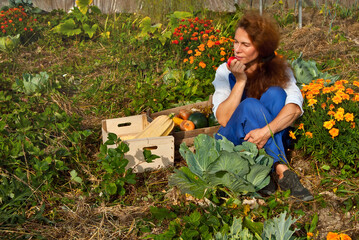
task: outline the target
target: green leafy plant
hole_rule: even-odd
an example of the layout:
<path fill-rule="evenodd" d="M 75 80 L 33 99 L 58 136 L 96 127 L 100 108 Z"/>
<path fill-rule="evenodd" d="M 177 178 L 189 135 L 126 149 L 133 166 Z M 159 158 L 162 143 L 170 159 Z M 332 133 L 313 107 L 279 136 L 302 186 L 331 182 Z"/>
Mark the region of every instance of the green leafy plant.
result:
<path fill-rule="evenodd" d="M 125 183 L 130 184 L 135 184 L 136 182 L 135 178 L 136 176 L 132 171 L 132 169 L 130 168 L 126 170 L 126 167 L 129 161 L 124 157 L 125 153 L 129 151 L 128 145 L 119 139 L 116 134 L 109 133 L 108 139 L 100 148 L 100 153 L 98 162 L 100 165 L 102 171 L 103 171 L 101 183 L 97 190 L 101 193 L 108 198 L 112 195 L 116 195 L 117 194 L 121 196 L 125 195 L 126 191 L 124 187 Z M 108 148 L 109 145 L 113 145 L 118 144 L 116 148 Z"/>
<path fill-rule="evenodd" d="M 13 87 L 24 93 L 28 95 L 36 93 L 40 93 L 45 91 L 49 89 L 50 85 L 49 80 L 49 75 L 45 72 L 40 72 L 39 74 L 33 75 L 32 75 L 28 73 L 24 73 L 21 80 L 20 79 L 16 79 L 16 81 Z"/>
<path fill-rule="evenodd" d="M 34 6 L 31 0 L 9 0 L 8 3 L 9 1 L 8 5 L 5 6 L 0 9 L 5 11 L 9 9 L 10 8 L 16 8 L 20 7 L 24 9 L 27 13 L 41 13 L 42 11 L 42 10 Z"/>
<path fill-rule="evenodd" d="M 319 71 L 316 65 L 316 62 L 312 60 L 306 61 L 302 58 L 302 53 L 301 53 L 298 58 L 291 61 L 290 63 L 293 69 L 296 79 L 298 87 L 301 88 L 303 84 L 308 84 L 312 82 L 313 80 L 318 79 L 326 79 L 330 80 L 330 84 L 334 83 L 335 81 L 339 79 L 339 76 L 331 76 L 331 75 L 327 73 L 323 73 Z"/>
<path fill-rule="evenodd" d="M 97 32 L 99 25 L 93 19 L 94 14 L 99 14 L 101 13 L 100 9 L 96 6 L 90 6 L 92 0 L 77 0 L 76 2 L 78 7 L 74 7 L 73 11 L 65 17 L 65 19 L 59 25 L 55 26 L 52 30 L 57 33 L 65 35 L 68 37 L 75 36 L 86 36 L 92 38 Z"/>
<path fill-rule="evenodd" d="M 178 187 L 182 193 L 186 193 L 200 199 L 207 197 L 219 190 L 224 191 L 230 196 L 236 196 L 240 194 L 254 193 L 269 184 L 269 174 L 273 163 L 273 159 L 265 153 L 263 149 L 258 151 L 257 147 L 253 143 L 245 142 L 241 145 L 235 146 L 230 141 L 225 138 L 221 140 L 217 140 L 205 134 L 199 134 L 194 141 L 195 153 L 189 150 L 188 146 L 182 142 L 179 150 L 181 155 L 186 161 L 188 167 L 182 167 L 169 177 L 169 185 Z M 224 189 L 231 190 L 228 192 Z"/>
<path fill-rule="evenodd" d="M 31 40 L 39 30 L 39 25 L 36 18 L 32 17 L 31 13 L 26 12 L 23 6 L 18 7 L 10 8 L 5 11 L 3 9 L 0 14 L 0 37 L 7 36 L 14 36 L 20 34 L 21 43 L 25 43 Z"/>
<path fill-rule="evenodd" d="M 0 37 L 0 51 L 7 52 L 11 52 L 15 49 L 16 49 L 20 42 L 20 34 L 15 35 L 17 36 L 10 36 Z"/>
<path fill-rule="evenodd" d="M 295 147 L 304 151 L 304 153 L 314 156 L 319 162 L 323 164 L 323 168 L 327 169 L 331 166 L 341 170 L 342 174 L 355 173 L 358 166 L 358 148 L 357 144 L 352 144 L 358 141 L 359 137 L 359 132 L 357 127 L 359 123 L 357 118 L 358 114 L 358 99 L 359 82 L 355 80 L 352 84 L 345 80 L 339 80 L 330 86 L 331 80 L 318 79 L 308 84 L 303 86 L 302 91 L 304 98 L 304 115 L 297 121 L 298 125 L 292 136 L 294 138 L 298 138 Z"/>

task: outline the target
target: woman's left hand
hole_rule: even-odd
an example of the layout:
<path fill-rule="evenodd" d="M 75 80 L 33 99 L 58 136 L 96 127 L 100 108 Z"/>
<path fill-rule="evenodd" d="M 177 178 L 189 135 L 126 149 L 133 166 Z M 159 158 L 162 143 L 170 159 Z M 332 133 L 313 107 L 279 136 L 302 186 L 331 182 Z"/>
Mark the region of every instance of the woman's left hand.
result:
<path fill-rule="evenodd" d="M 246 135 L 244 139 L 246 141 L 256 144 L 258 148 L 259 149 L 263 148 L 266 143 L 271 136 L 269 129 L 266 125 L 265 127 L 252 130 L 247 134 Z"/>

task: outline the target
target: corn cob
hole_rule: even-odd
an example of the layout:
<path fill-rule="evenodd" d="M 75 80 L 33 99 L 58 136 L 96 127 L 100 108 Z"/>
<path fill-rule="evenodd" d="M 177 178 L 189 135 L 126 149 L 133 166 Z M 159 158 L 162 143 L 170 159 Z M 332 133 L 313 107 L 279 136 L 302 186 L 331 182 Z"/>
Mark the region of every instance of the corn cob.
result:
<path fill-rule="evenodd" d="M 172 130 L 174 126 L 174 122 L 166 115 L 160 115 L 151 122 L 144 130 L 139 133 L 134 137 L 135 139 L 139 138 L 156 137 L 163 136 L 167 136 Z"/>

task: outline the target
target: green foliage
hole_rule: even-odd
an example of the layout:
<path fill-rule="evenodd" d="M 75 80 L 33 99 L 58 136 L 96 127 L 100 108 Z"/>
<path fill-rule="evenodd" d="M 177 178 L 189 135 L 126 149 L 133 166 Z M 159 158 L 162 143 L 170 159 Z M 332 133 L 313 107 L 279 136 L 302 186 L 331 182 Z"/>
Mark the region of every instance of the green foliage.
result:
<path fill-rule="evenodd" d="M 132 171 L 132 169 L 130 168 L 126 170 L 126 167 L 129 161 L 124 157 L 125 153 L 129 151 L 128 145 L 119 139 L 116 134 L 109 133 L 108 140 L 101 146 L 100 150 L 99 161 L 98 159 L 99 166 L 102 171 L 102 180 L 100 185 L 97 190 L 106 197 L 108 198 L 112 195 L 117 195 L 124 196 L 126 192 L 125 188 L 125 184 L 135 184 L 136 182 L 135 178 L 136 176 Z M 108 146 L 114 145 L 114 143 L 118 145 L 114 148 L 109 148 Z"/>
<path fill-rule="evenodd" d="M 286 220 L 286 212 L 284 212 L 280 214 L 278 218 L 269 219 L 264 223 L 263 232 L 262 236 L 263 240 L 272 240 L 270 239 L 277 240 L 287 240 L 296 239 L 292 236 L 296 230 L 292 231 L 293 230 L 290 230 L 291 225 L 295 223 L 298 219 L 292 218 L 290 215 Z"/>
<path fill-rule="evenodd" d="M 335 81 L 339 79 L 339 76 L 331 76 L 331 75 L 327 73 L 323 73 L 319 71 L 316 65 L 316 62 L 311 60 L 307 61 L 303 60 L 302 56 L 302 52 L 299 57 L 291 62 L 291 65 L 293 69 L 295 77 L 296 77 L 298 87 L 301 88 L 303 84 L 308 84 L 312 82 L 313 80 L 318 79 L 323 79 L 327 80 L 328 79 L 330 80 L 329 84 L 333 84 Z"/>
<path fill-rule="evenodd" d="M 0 51 L 8 52 L 12 52 L 13 50 L 17 48 L 17 47 L 20 43 L 20 34 L 15 35 L 17 36 L 10 36 L 0 37 Z"/>
<path fill-rule="evenodd" d="M 21 6 L 27 13 L 41 13 L 42 10 L 38 8 L 33 6 L 33 4 L 31 0 L 8 0 L 9 4 L 7 6 L 3 6 L 1 9 L 1 10 L 6 11 L 10 8 L 17 8 Z"/>
<path fill-rule="evenodd" d="M 49 80 L 49 75 L 45 72 L 41 72 L 38 74 L 34 75 L 34 76 L 28 73 L 24 73 L 22 77 L 22 80 L 18 79 L 16 79 L 16 81 L 13 87 L 19 91 L 24 93 L 28 95 L 32 95 L 31 94 L 44 92 L 49 89 L 50 85 Z"/>
<path fill-rule="evenodd" d="M 344 174 L 354 173 L 358 167 L 358 147 L 355 143 L 359 141 L 359 132 L 357 127 L 359 123 L 357 118 L 358 114 L 358 91 L 359 84 L 356 80 L 351 84 L 345 80 L 336 81 L 334 85 L 327 85 L 331 80 L 326 81 L 321 78 L 307 85 L 303 86 L 302 92 L 305 99 L 303 107 L 305 112 L 301 118 L 297 120 L 298 125 L 294 133 L 298 140 L 294 146 L 298 149 L 302 149 L 304 153 L 312 155 L 323 165 L 323 169 L 329 169 L 328 166 L 334 167 L 339 170 Z"/>
<path fill-rule="evenodd" d="M 232 192 L 230 195 L 246 194 L 255 192 L 266 186 L 269 182 L 269 174 L 273 163 L 273 159 L 266 155 L 264 150 L 259 151 L 253 143 L 245 142 L 241 145 L 235 146 L 230 141 L 225 138 L 221 140 L 217 140 L 207 135 L 201 134 L 194 139 L 195 154 L 185 145 L 187 144 L 182 143 L 179 150 L 181 155 L 186 161 L 188 167 L 183 167 L 175 172 L 169 179 L 169 185 L 178 187 L 183 193 L 187 193 L 197 198 L 209 197 L 210 195 L 223 187 L 227 188 Z"/>
<path fill-rule="evenodd" d="M 25 10 L 23 6 L 18 7 L 10 8 L 5 11 L 1 11 L 0 18 L 0 37 L 7 36 L 14 36 L 20 34 L 21 43 L 27 43 L 32 41 L 35 39 L 35 35 L 37 34 L 39 29 L 39 25 L 36 18 L 30 13 Z"/>
<path fill-rule="evenodd" d="M 58 105 L 51 102 L 51 98 L 45 95 L 41 96 L 33 96 L 29 97 L 25 95 L 12 92 L 0 91 L 0 106 L 1 110 L 0 125 L 0 143 L 1 173 L 6 172 L 0 179 L 1 190 L 2 189 L 0 198 L 3 204 L 0 210 L 2 216 L 9 216 L 5 219 L 0 220 L 9 223 L 17 223 L 32 218 L 24 213 L 29 206 L 36 205 L 43 201 L 42 197 L 42 193 L 59 188 L 67 183 L 68 169 L 77 169 L 76 158 L 81 155 L 84 148 L 84 142 L 92 133 L 87 130 L 82 130 L 79 126 L 81 119 L 75 115 L 70 116 L 60 109 Z M 78 176 L 73 173 L 72 180 L 76 181 Z M 40 217 L 41 213 L 37 216 Z"/>
<path fill-rule="evenodd" d="M 147 239 L 161 240 L 162 239 L 179 239 L 179 237 L 183 239 L 205 239 L 228 240 L 245 239 L 252 240 L 291 240 L 296 239 L 292 236 L 298 229 L 291 230 L 291 226 L 298 220 L 291 217 L 286 218 L 287 212 L 284 212 L 277 217 L 264 221 L 264 224 L 260 222 L 254 222 L 247 215 L 246 217 L 238 216 L 241 213 L 232 212 L 220 207 L 213 208 L 211 207 L 204 209 L 199 208 L 193 205 L 190 212 L 187 210 L 184 216 L 177 215 L 165 208 L 151 207 L 150 211 L 153 217 L 162 222 L 166 219 L 171 221 L 167 229 L 162 234 L 151 234 L 144 237 Z"/>
<path fill-rule="evenodd" d="M 57 33 L 59 33 L 68 37 L 76 36 L 93 38 L 93 37 L 97 32 L 99 26 L 93 18 L 96 14 L 100 14 L 101 12 L 98 7 L 94 6 L 88 6 L 93 1 L 85 0 L 77 1 L 79 7 L 74 7 L 73 11 L 65 17 L 65 18 L 59 25 L 55 26 L 52 30 Z"/>

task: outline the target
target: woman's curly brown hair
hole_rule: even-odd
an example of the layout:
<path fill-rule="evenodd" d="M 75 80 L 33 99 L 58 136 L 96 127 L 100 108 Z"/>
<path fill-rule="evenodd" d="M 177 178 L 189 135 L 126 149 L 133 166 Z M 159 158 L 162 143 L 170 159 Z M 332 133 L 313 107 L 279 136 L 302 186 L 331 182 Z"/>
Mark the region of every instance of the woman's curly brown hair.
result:
<path fill-rule="evenodd" d="M 249 12 L 243 16 L 237 26 L 237 29 L 240 28 L 246 31 L 249 37 L 259 54 L 258 58 L 256 59 L 258 66 L 254 73 L 248 74 L 248 80 L 246 86 L 247 96 L 250 97 L 259 98 L 270 86 L 279 86 L 284 88 L 289 81 L 289 77 L 287 71 L 289 66 L 286 60 L 281 56 L 277 56 L 274 51 L 279 47 L 280 35 L 279 28 L 275 21 L 267 16 L 262 16 L 255 12 Z"/>

